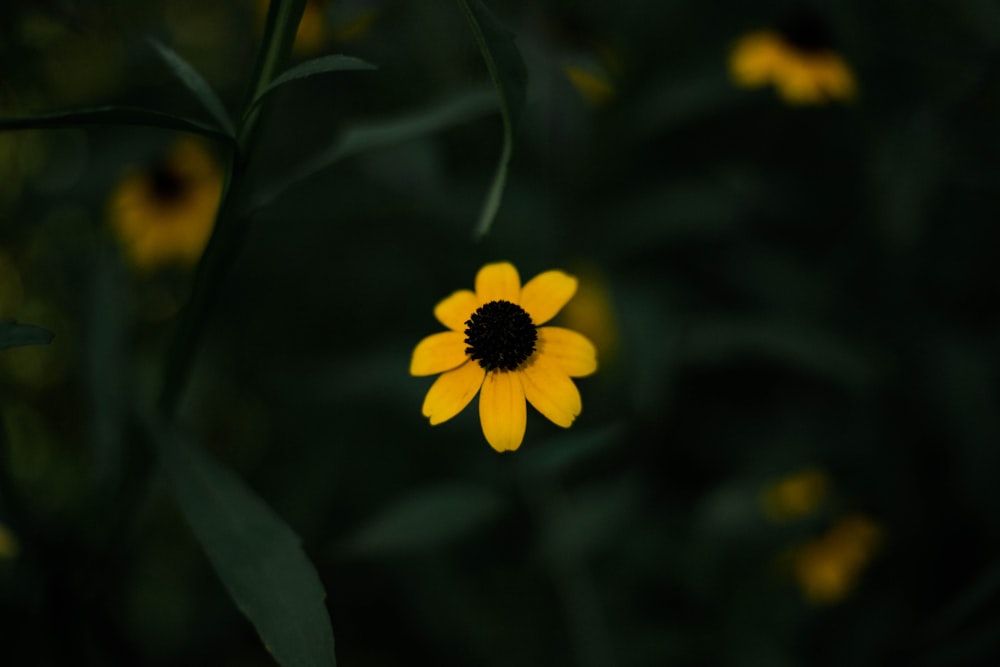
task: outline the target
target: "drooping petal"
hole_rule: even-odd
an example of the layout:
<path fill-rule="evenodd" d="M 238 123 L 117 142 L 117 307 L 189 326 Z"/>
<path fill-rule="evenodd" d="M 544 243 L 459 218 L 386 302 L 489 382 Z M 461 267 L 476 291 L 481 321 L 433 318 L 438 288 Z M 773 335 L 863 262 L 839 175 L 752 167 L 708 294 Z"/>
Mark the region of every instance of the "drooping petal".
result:
<path fill-rule="evenodd" d="M 515 304 L 519 303 L 521 287 L 519 274 L 514 266 L 506 261 L 484 265 L 478 272 L 475 280 L 476 296 L 481 304 L 497 300 L 505 300 Z"/>
<path fill-rule="evenodd" d="M 531 317 L 536 326 L 543 324 L 553 318 L 570 300 L 576 293 L 578 282 L 576 278 L 564 272 L 556 270 L 550 270 L 537 275 L 526 283 L 521 291 L 519 304 Z"/>
<path fill-rule="evenodd" d="M 572 380 L 560 367 L 544 355 L 537 355 L 520 370 L 525 397 L 535 408 L 551 421 L 561 427 L 569 427 L 582 410 L 582 404 L 579 392 Z"/>
<path fill-rule="evenodd" d="M 434 383 L 429 390 L 425 398 L 422 409 L 423 415 L 429 418 L 431 425 L 437 425 L 452 418 L 464 409 L 479 390 L 483 382 L 485 371 L 477 362 L 469 361 L 457 368 L 442 374 Z"/>
<path fill-rule="evenodd" d="M 560 368 L 566 374 L 571 377 L 582 377 L 594 373 L 597 369 L 596 349 L 589 339 L 575 331 L 561 327 L 547 326 L 538 329 L 538 339 L 536 345 L 536 355 L 543 357 Z"/>
<path fill-rule="evenodd" d="M 522 442 L 526 427 L 526 410 L 525 395 L 519 373 L 504 371 L 495 371 L 487 373 L 481 389 L 479 405 L 481 424 L 484 435 L 491 446 L 499 452 L 517 449 Z"/>
<path fill-rule="evenodd" d="M 410 367 L 410 375 L 421 376 L 436 374 L 455 369 L 468 359 L 465 350 L 467 346 L 464 341 L 464 334 L 452 331 L 448 331 L 430 335 L 421 340 L 415 348 L 412 355 Z"/>
<path fill-rule="evenodd" d="M 434 309 L 434 314 L 438 321 L 453 331 L 464 332 L 466 327 L 465 323 L 482 303 L 478 301 L 475 294 L 470 290 L 459 290 L 439 302 Z"/>

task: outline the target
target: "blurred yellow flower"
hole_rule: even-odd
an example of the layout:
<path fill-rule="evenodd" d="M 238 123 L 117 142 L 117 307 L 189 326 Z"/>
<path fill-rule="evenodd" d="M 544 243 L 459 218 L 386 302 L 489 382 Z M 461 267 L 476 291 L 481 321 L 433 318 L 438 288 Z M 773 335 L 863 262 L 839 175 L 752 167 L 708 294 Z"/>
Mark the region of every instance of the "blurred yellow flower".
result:
<path fill-rule="evenodd" d="M 223 186 L 223 173 L 203 144 L 193 139 L 185 138 L 178 141 L 163 160 L 145 169 L 131 171 L 124 176 L 112 194 L 109 206 L 109 224 L 119 240 L 130 263 L 140 270 L 152 271 L 169 264 L 192 265 L 200 258 L 213 228 Z"/>
<path fill-rule="evenodd" d="M 793 573 L 807 601 L 819 605 L 839 602 L 853 589 L 861 573 L 875 555 L 881 540 L 881 528 L 871 520 L 861 515 L 852 515 L 841 518 L 822 536 L 795 549 L 791 555 Z"/>
<path fill-rule="evenodd" d="M 577 65 L 566 65 L 563 69 L 564 73 L 574 87 L 589 104 L 595 107 L 605 106 L 614 96 L 615 89 L 609 77 L 606 73 L 593 70 Z"/>
<path fill-rule="evenodd" d="M 487 442 L 497 451 L 515 450 L 521 445 L 526 427 L 526 400 L 553 423 L 568 428 L 583 409 L 579 392 L 571 378 L 590 375 L 597 370 L 596 349 L 586 337 L 567 328 L 541 325 L 549 321 L 572 299 L 578 287 L 576 278 L 558 270 L 545 271 L 523 285 L 514 265 L 504 262 L 483 265 L 475 277 L 475 290 L 458 290 L 434 306 L 435 317 L 450 330 L 425 337 L 413 351 L 409 373 L 415 376 L 440 375 L 425 396 L 422 411 L 434 426 L 457 416 L 479 392 L 479 410 L 482 429 Z"/>
<path fill-rule="evenodd" d="M 304 56 L 316 54 L 326 48 L 330 41 L 345 43 L 358 40 L 368 33 L 378 15 L 378 11 L 367 3 L 349 2 L 339 2 L 335 3 L 330 0 L 307 0 L 296 34 L 293 50 L 297 55 Z M 257 0 L 257 14 L 262 27 L 268 11 L 269 0 Z"/>
<path fill-rule="evenodd" d="M 19 554 L 20 550 L 19 542 L 12 532 L 2 523 L 0 523 L 0 559 L 13 559 Z"/>
<path fill-rule="evenodd" d="M 304 54 L 316 53 L 324 48 L 327 39 L 326 18 L 325 14 L 327 2 L 323 0 L 307 0 L 302 17 L 298 27 L 293 48 L 297 53 Z"/>
<path fill-rule="evenodd" d="M 578 267 L 575 272 L 579 279 L 578 289 L 575 296 L 560 313 L 559 322 L 568 328 L 578 331 L 592 341 L 599 352 L 604 365 L 613 358 L 617 350 L 618 334 L 611 292 L 606 279 L 594 265 L 585 264 Z"/>
<path fill-rule="evenodd" d="M 785 477 L 764 487 L 761 494 L 761 502 L 765 515 L 771 520 L 780 522 L 808 516 L 816 511 L 827 496 L 829 488 L 829 477 L 822 471 L 815 468 L 808 468 Z"/>
<path fill-rule="evenodd" d="M 773 85 L 784 102 L 793 106 L 826 104 L 832 101 L 847 101 L 853 98 L 856 92 L 855 78 L 843 57 L 814 36 L 815 30 L 807 31 L 808 37 L 789 31 L 762 30 L 749 33 L 738 40 L 730 53 L 729 70 L 732 79 L 739 87 L 752 88 Z"/>
<path fill-rule="evenodd" d="M 340 2 L 335 5 L 330 27 L 330 34 L 333 41 L 340 43 L 350 43 L 361 39 L 369 33 L 380 13 L 379 9 L 366 5 L 369 3 L 344 3 Z"/>

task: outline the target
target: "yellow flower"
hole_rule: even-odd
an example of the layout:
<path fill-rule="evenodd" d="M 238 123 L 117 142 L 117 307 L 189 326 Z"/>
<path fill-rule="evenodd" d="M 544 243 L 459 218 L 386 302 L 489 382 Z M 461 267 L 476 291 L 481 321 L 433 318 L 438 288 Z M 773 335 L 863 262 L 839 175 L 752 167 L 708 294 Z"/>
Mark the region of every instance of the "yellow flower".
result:
<path fill-rule="evenodd" d="M 596 348 L 585 336 L 563 327 L 541 326 L 553 318 L 576 294 L 577 279 L 561 271 L 551 270 L 538 275 L 522 286 L 516 267 L 506 262 L 483 265 L 475 277 L 475 290 L 458 290 L 434 306 L 435 317 L 450 330 L 425 337 L 413 351 L 409 373 L 415 376 L 440 375 L 427 392 L 422 410 L 433 426 L 455 417 L 479 393 L 479 412 L 483 434 L 496 451 L 516 450 L 521 445 L 526 427 L 526 400 L 553 423 L 568 428 L 583 408 L 579 392 L 571 378 L 589 375 L 597 370 Z"/>
<path fill-rule="evenodd" d="M 827 495 L 830 481 L 825 473 L 815 468 L 809 468 L 785 477 L 764 487 L 761 498 L 764 511 L 769 519 L 779 522 L 806 516 L 816 511 Z"/>
<path fill-rule="evenodd" d="M 179 141 L 163 161 L 148 168 L 130 172 L 120 181 L 110 199 L 109 222 L 131 264 L 140 270 L 154 270 L 173 263 L 192 266 L 199 259 L 212 231 L 223 185 L 223 174 L 204 146 L 193 139 L 186 138 Z"/>
<path fill-rule="evenodd" d="M 831 604 L 842 600 L 854 586 L 862 571 L 877 551 L 881 538 L 881 530 L 874 522 L 864 516 L 854 515 L 841 518 L 822 536 L 796 549 L 792 554 L 792 564 L 793 572 L 806 599 L 813 604 Z"/>
<path fill-rule="evenodd" d="M 789 105 L 822 105 L 834 100 L 847 101 L 854 97 L 856 90 L 854 77 L 845 60 L 836 52 L 814 39 L 797 39 L 779 31 L 763 30 L 747 34 L 738 40 L 731 52 L 729 60 L 729 70 L 734 83 L 740 87 L 751 88 L 774 85 L 780 97 Z"/>

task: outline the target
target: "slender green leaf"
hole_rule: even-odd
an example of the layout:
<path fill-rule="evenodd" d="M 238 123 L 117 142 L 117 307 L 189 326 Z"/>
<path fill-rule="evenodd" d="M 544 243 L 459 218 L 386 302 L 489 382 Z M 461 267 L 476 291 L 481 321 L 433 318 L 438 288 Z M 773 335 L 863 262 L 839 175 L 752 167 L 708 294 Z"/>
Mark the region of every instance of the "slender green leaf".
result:
<path fill-rule="evenodd" d="M 208 83 L 192 66 L 179 55 L 171 49 L 157 40 L 150 37 L 149 43 L 177 77 L 195 96 L 229 136 L 235 137 L 236 131 L 233 123 L 222 102 Z"/>
<path fill-rule="evenodd" d="M 216 127 L 180 116 L 148 109 L 117 106 L 100 106 L 60 111 L 20 118 L 0 118 L 0 131 L 11 130 L 68 128 L 87 126 L 107 126 L 111 125 L 148 127 L 194 133 L 216 140 L 232 142 L 233 137 Z"/>
<path fill-rule="evenodd" d="M 512 154 L 513 134 L 525 102 L 527 82 L 527 70 L 522 57 L 514 41 L 514 35 L 499 22 L 480 0 L 457 0 L 470 25 L 476 42 L 486 63 L 491 78 L 500 98 L 500 105 L 503 121 L 503 146 L 495 175 L 487 195 L 474 232 L 476 237 L 483 237 L 489 230 L 498 210 L 505 186 L 508 166 Z"/>
<path fill-rule="evenodd" d="M 90 425 L 92 430 L 94 466 L 95 477 L 102 483 L 112 487 L 119 482 L 125 440 L 123 432 L 129 397 L 126 378 L 127 336 L 129 321 L 127 314 L 127 277 L 120 257 L 111 243 L 111 239 L 105 238 L 99 247 L 90 271 L 84 349 L 85 354 L 83 379 L 87 398 L 91 409 Z"/>
<path fill-rule="evenodd" d="M 0 324 L 0 349 L 29 345 L 46 344 L 50 343 L 53 338 L 53 334 L 45 329 L 33 325 L 19 324 L 12 320 L 2 320 Z"/>
<path fill-rule="evenodd" d="M 268 94 L 278 87 L 291 81 L 305 78 L 324 73 L 342 71 L 352 71 L 375 70 L 377 66 L 355 57 L 342 55 L 327 55 L 303 62 L 287 70 L 273 80 L 255 96 L 245 113 L 249 113 L 251 109 L 255 106 Z"/>
<path fill-rule="evenodd" d="M 377 554 L 398 553 L 433 548 L 460 538 L 498 515 L 503 509 L 503 500 L 489 489 L 465 483 L 455 483 L 422 489 L 403 497 L 376 515 L 342 545 L 345 552 L 352 553 Z"/>
<path fill-rule="evenodd" d="M 621 440 L 625 432 L 623 425 L 616 423 L 596 429 L 573 431 L 560 435 L 525 452 L 520 461 L 525 473 L 551 476 L 565 472 L 577 464 L 596 456 Z"/>
<path fill-rule="evenodd" d="M 326 168 L 343 159 L 362 152 L 411 140 L 480 116 L 496 107 L 496 97 L 491 91 L 476 90 L 464 92 L 425 109 L 390 118 L 364 123 L 348 128 L 323 151 L 300 165 L 282 180 L 268 187 L 262 188 L 258 196 L 251 201 L 250 211 L 258 210 L 270 203 L 292 185 Z"/>
<path fill-rule="evenodd" d="M 708 319 L 691 324 L 687 332 L 687 341 L 684 347 L 684 361 L 688 363 L 714 363 L 727 362 L 739 357 L 765 359 L 836 381 L 853 388 L 861 388 L 869 385 L 876 372 L 871 360 L 847 341 L 827 331 L 784 321 Z"/>
<path fill-rule="evenodd" d="M 238 607 L 248 618 L 275 659 L 285 667 L 328 667 L 335 665 L 334 642 L 322 584 L 313 566 L 301 548 L 299 539 L 285 523 L 233 473 L 221 466 L 179 433 L 154 433 L 166 474 L 180 507 L 220 578 Z"/>

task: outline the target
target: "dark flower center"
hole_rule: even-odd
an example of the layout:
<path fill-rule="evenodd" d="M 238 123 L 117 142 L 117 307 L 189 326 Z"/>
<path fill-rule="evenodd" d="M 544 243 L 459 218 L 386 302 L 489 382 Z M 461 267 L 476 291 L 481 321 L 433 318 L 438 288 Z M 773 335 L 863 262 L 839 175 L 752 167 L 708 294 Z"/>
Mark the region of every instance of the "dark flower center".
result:
<path fill-rule="evenodd" d="M 810 52 L 818 52 L 828 50 L 833 46 L 830 32 L 826 24 L 815 15 L 805 12 L 798 12 L 787 17 L 779 26 L 780 32 L 788 43 L 801 51 Z"/>
<path fill-rule="evenodd" d="M 152 166 L 149 173 L 150 186 L 153 197 L 160 202 L 172 202 L 177 200 L 187 191 L 191 184 L 189 179 L 163 162 Z"/>
<path fill-rule="evenodd" d="M 529 314 L 519 306 L 504 300 L 490 301 L 477 309 L 465 323 L 467 327 L 465 331 L 467 348 L 466 353 L 488 371 L 499 369 L 513 371 L 534 352 L 537 339 L 537 330 Z"/>

